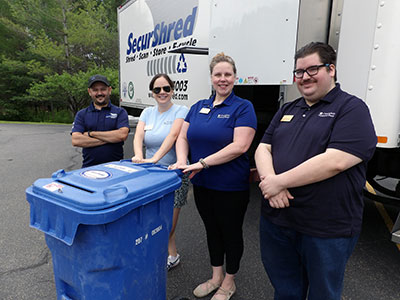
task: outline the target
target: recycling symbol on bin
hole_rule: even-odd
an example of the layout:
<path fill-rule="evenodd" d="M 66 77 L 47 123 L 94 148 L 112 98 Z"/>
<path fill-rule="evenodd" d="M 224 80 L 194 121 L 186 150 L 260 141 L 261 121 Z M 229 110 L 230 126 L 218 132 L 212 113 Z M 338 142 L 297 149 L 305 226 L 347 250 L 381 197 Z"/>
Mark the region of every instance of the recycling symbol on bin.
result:
<path fill-rule="evenodd" d="M 183 52 L 180 56 L 178 63 L 177 68 L 178 73 L 185 73 L 187 70 L 187 64 L 185 60 L 185 58 Z"/>

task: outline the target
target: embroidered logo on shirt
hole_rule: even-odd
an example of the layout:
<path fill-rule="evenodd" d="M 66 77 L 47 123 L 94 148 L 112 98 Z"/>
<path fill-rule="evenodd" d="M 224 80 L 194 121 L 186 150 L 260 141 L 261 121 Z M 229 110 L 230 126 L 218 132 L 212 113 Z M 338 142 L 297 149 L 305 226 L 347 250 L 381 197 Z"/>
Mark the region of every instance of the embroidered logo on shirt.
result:
<path fill-rule="evenodd" d="M 110 118 L 113 119 L 117 118 L 118 114 L 116 113 L 110 113 L 110 115 L 107 115 L 106 118 Z"/>
<path fill-rule="evenodd" d="M 166 120 L 165 122 L 164 120 L 164 125 L 172 125 L 173 123 L 173 121 L 171 120 Z"/>
<path fill-rule="evenodd" d="M 225 119 L 230 118 L 230 115 L 228 114 L 218 114 L 217 118 L 220 118 Z"/>
<path fill-rule="evenodd" d="M 335 112 L 320 112 L 318 116 L 321 117 L 331 117 L 331 118 L 335 117 Z"/>

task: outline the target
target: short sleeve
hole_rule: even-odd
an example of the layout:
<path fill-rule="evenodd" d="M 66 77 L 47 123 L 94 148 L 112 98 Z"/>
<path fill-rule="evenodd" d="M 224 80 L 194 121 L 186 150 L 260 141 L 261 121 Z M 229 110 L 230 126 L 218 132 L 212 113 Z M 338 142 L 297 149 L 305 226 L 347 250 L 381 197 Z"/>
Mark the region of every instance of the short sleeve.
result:
<path fill-rule="evenodd" d="M 142 112 L 139 118 L 139 120 L 145 123 L 148 123 L 149 113 L 150 115 L 150 109 L 152 108 L 147 107 L 149 108 L 145 108 Z"/>
<path fill-rule="evenodd" d="M 179 106 L 179 107 L 176 113 L 175 118 L 178 119 L 185 119 L 186 115 L 187 116 L 189 109 L 185 106 Z"/>
<path fill-rule="evenodd" d="M 250 127 L 256 129 L 257 129 L 257 118 L 254 109 L 253 105 L 248 100 L 244 100 L 242 105 L 239 107 L 237 116 L 236 118 L 234 127 Z"/>
<path fill-rule="evenodd" d="M 117 124 L 118 129 L 121 128 L 125 127 L 129 128 L 129 122 L 128 115 L 125 109 L 123 108 L 121 108 L 118 117 L 118 126 Z"/>
<path fill-rule="evenodd" d="M 334 148 L 354 155 L 367 162 L 372 157 L 377 143 L 377 139 L 371 117 L 367 105 L 361 100 L 355 97 L 349 99 L 347 105 L 345 105 L 336 120 L 331 133 L 331 137 L 327 148 Z"/>
<path fill-rule="evenodd" d="M 275 129 L 278 127 L 282 116 L 282 107 L 274 116 L 267 128 L 260 142 L 260 143 L 271 144 L 272 144 L 272 140 Z"/>
<path fill-rule="evenodd" d="M 73 132 L 77 132 L 84 133 L 85 131 L 84 113 L 84 112 L 82 109 L 80 112 L 79 110 L 75 117 L 73 125 L 71 131 L 71 135 Z"/>
<path fill-rule="evenodd" d="M 186 116 L 185 119 L 186 122 L 190 123 L 190 121 L 194 113 L 197 111 L 200 104 L 198 104 L 202 101 L 200 101 L 196 103 L 190 107 L 189 111 Z"/>

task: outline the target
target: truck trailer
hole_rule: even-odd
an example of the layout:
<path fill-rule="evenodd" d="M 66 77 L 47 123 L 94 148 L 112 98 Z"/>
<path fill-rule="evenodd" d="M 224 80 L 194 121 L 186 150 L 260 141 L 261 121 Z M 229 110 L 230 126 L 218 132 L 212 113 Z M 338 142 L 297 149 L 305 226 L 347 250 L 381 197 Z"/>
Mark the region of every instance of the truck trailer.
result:
<path fill-rule="evenodd" d="M 365 194 L 369 199 L 400 207 L 400 86 L 397 82 L 397 69 L 400 65 L 400 39 L 398 35 L 400 26 L 400 1 L 393 0 L 221 0 L 131 0 L 118 8 L 118 15 L 120 50 L 120 105 L 126 109 L 130 115 L 137 117 L 144 108 L 156 104 L 147 85 L 156 73 L 168 73 L 175 82 L 173 102 L 189 107 L 200 99 L 208 98 L 212 92 L 209 69 L 209 62 L 215 54 L 222 52 L 234 58 L 238 71 L 234 89 L 235 94 L 252 102 L 257 114 L 258 128 L 253 144 L 249 151 L 251 157 L 272 117 L 282 104 L 299 97 L 292 72 L 295 66 L 294 57 L 296 50 L 312 41 L 328 42 L 337 52 L 337 78 L 344 90 L 364 100 L 369 107 L 378 137 L 376 151 L 368 166 Z M 393 228 L 392 240 L 400 244 L 400 216 Z"/>

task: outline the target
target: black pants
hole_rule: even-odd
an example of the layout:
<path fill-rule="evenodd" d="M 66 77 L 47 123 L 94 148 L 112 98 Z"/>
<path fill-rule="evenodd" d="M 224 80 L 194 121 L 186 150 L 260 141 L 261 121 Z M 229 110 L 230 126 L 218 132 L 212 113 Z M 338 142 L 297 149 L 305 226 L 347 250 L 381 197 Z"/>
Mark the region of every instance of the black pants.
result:
<path fill-rule="evenodd" d="M 203 187 L 194 185 L 194 195 L 196 206 L 203 221 L 206 229 L 208 247 L 210 256 L 211 265 L 216 267 L 224 265 L 224 258 L 226 258 L 226 272 L 229 274 L 235 274 L 238 272 L 244 247 L 242 227 L 249 200 L 249 190 L 243 191 L 220 191 L 208 189 Z"/>

